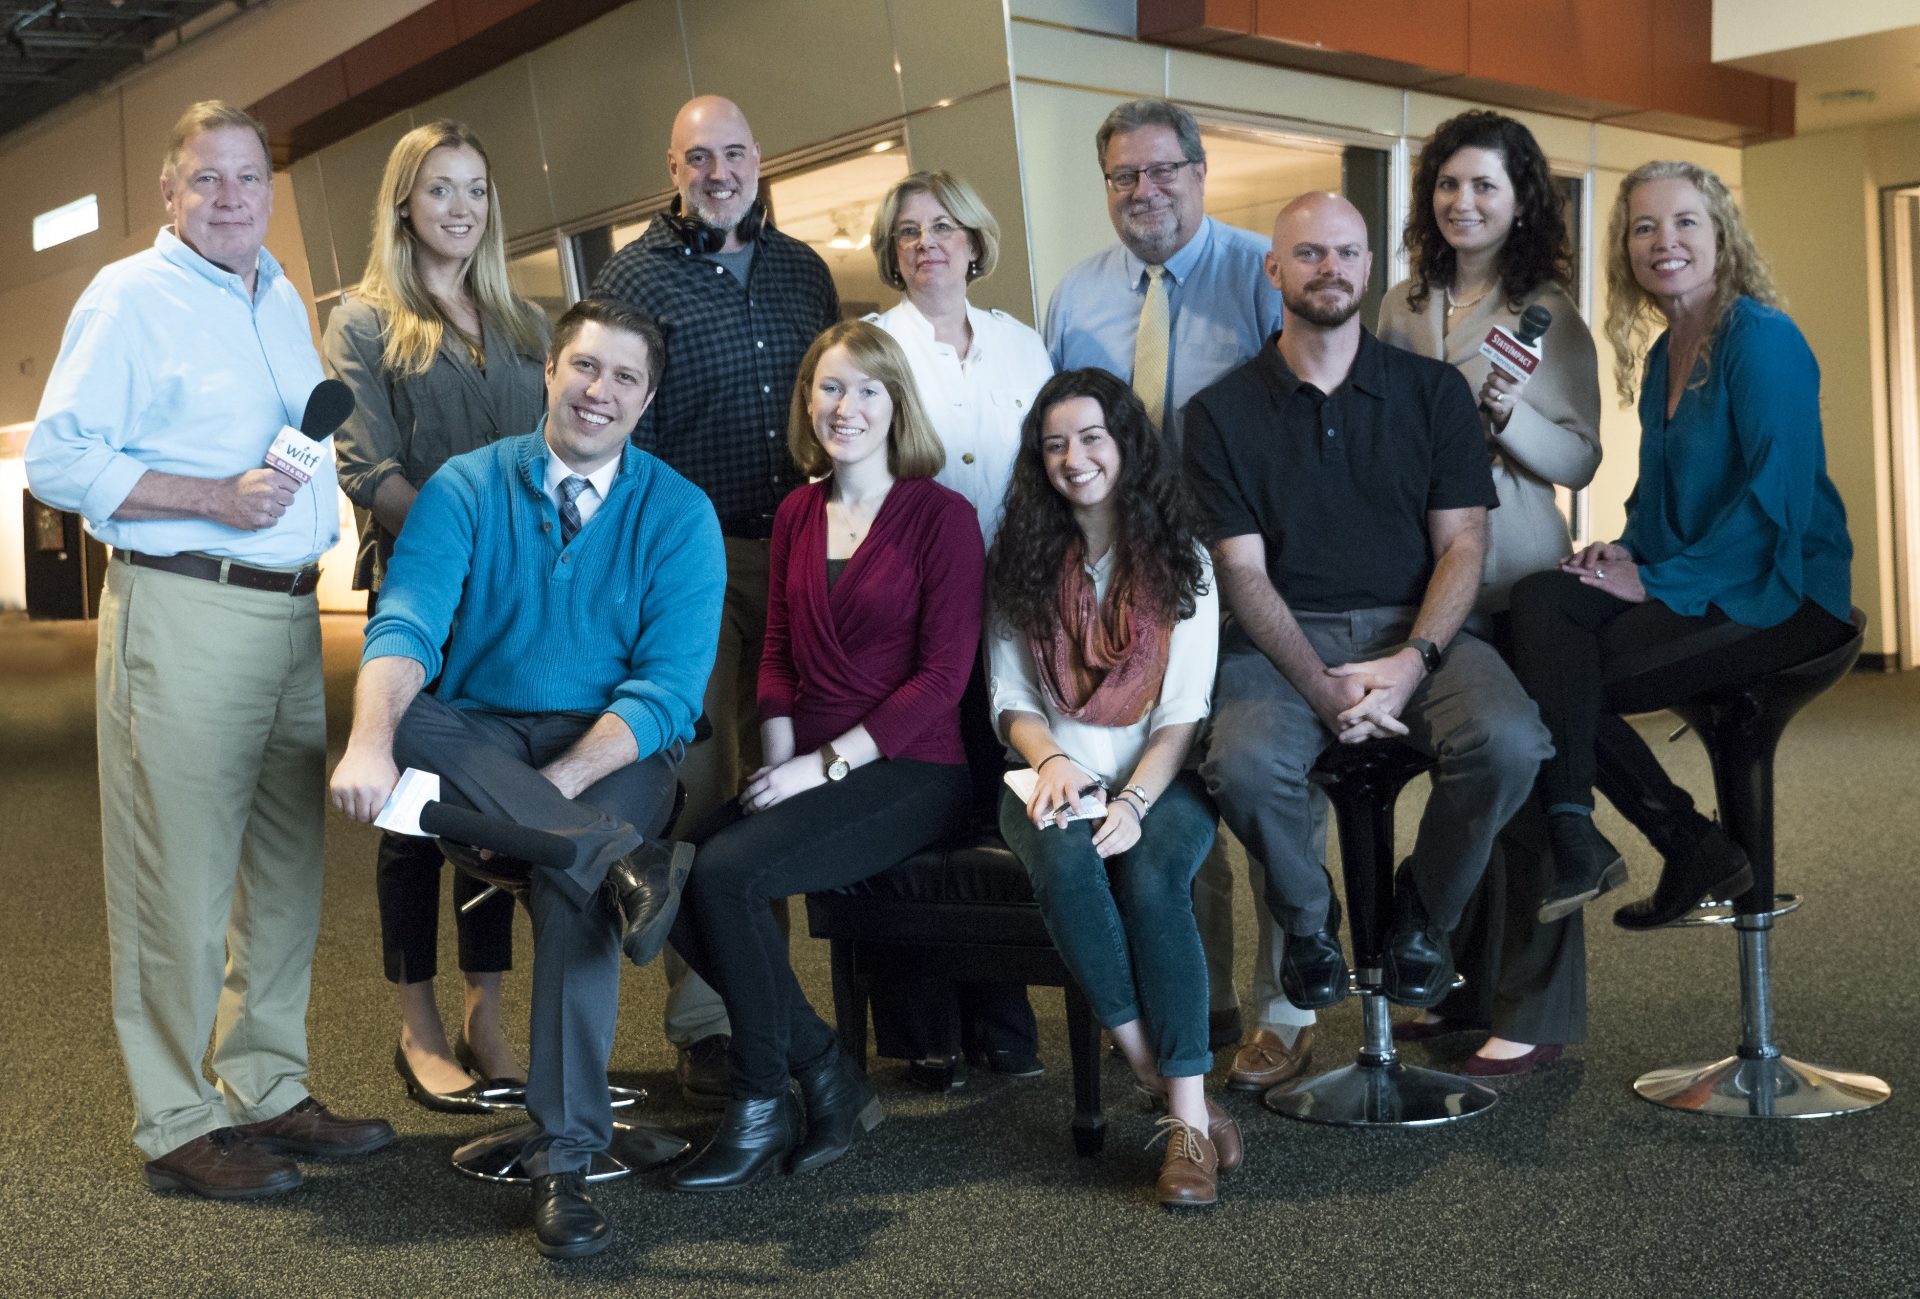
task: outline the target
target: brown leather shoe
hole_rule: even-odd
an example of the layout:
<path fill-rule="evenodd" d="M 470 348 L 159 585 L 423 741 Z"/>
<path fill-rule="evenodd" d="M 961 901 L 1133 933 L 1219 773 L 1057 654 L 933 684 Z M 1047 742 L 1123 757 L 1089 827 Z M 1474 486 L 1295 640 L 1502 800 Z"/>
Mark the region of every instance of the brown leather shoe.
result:
<path fill-rule="evenodd" d="M 1168 1116 L 1157 1121 L 1168 1143 L 1156 1190 L 1159 1203 L 1167 1207 L 1211 1206 L 1217 1199 L 1218 1155 L 1214 1144 L 1200 1131 L 1176 1117 Z"/>
<path fill-rule="evenodd" d="M 274 1153 L 316 1156 L 349 1156 L 367 1153 L 391 1143 L 395 1138 L 395 1131 L 385 1119 L 347 1119 L 332 1114 L 315 1097 L 309 1096 L 275 1118 L 237 1126 L 236 1130 L 245 1140 Z"/>
<path fill-rule="evenodd" d="M 1215 1147 L 1219 1171 L 1232 1172 L 1243 1162 L 1244 1150 L 1237 1120 L 1214 1101 L 1208 1100 L 1206 1105 L 1209 1122 L 1207 1136 Z"/>
<path fill-rule="evenodd" d="M 280 1194 L 298 1188 L 305 1179 L 295 1163 L 244 1139 L 234 1128 L 225 1126 L 187 1142 L 145 1165 L 144 1173 L 148 1186 L 156 1192 L 180 1191 L 216 1199 L 250 1199 Z"/>
<path fill-rule="evenodd" d="M 1241 1091 L 1264 1091 L 1301 1073 L 1311 1060 L 1314 1026 L 1308 1025 L 1301 1028 L 1290 1050 L 1277 1033 L 1265 1027 L 1258 1028 L 1234 1056 L 1227 1083 L 1230 1089 Z"/>
<path fill-rule="evenodd" d="M 1242 1163 L 1244 1155 L 1243 1143 L 1236 1119 L 1210 1098 L 1206 1103 L 1209 1123 L 1207 1136 L 1216 1146 L 1219 1170 L 1230 1173 Z M 1165 1092 L 1135 1079 L 1136 1090 L 1152 1111 L 1165 1113 L 1168 1098 Z"/>

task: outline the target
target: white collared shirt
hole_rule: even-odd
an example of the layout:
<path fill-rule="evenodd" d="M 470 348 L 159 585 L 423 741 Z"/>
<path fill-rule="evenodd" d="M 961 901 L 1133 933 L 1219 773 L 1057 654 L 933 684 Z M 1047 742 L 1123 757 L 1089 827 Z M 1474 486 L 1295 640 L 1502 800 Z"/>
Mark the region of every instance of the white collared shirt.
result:
<path fill-rule="evenodd" d="M 616 456 L 590 474 L 584 475 L 589 485 L 575 498 L 575 507 L 579 514 L 583 529 L 604 501 L 620 466 L 620 456 Z M 565 499 L 560 490 L 560 484 L 569 477 L 576 476 L 576 471 L 565 463 L 549 444 L 544 489 L 558 511 L 564 504 Z"/>
<path fill-rule="evenodd" d="M 1040 335 L 1004 312 L 966 308 L 973 339 L 964 360 L 951 345 L 936 340 L 931 322 L 905 298 L 891 310 L 865 317 L 895 338 L 908 358 L 918 392 L 945 450 L 946 462 L 935 481 L 965 496 L 975 509 L 986 544 L 991 545 L 1000 525 L 1004 497 L 1018 451 L 1021 426 L 1040 387 L 1053 375 L 1053 366 Z"/>

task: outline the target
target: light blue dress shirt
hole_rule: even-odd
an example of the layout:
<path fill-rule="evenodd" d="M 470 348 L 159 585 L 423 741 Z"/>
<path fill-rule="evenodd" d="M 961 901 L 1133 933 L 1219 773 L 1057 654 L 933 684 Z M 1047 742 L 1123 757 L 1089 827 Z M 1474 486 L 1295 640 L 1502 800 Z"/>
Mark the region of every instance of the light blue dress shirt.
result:
<path fill-rule="evenodd" d="M 242 278 L 200 257 L 166 228 L 151 248 L 101 269 L 75 305 L 43 395 L 24 457 L 29 486 L 43 503 L 83 514 L 89 531 L 110 546 L 164 556 L 191 551 L 268 567 L 290 568 L 307 564 L 331 547 L 338 538 L 337 486 L 331 448 L 281 519 L 268 528 L 248 533 L 204 519 L 118 520 L 111 517 L 147 470 L 201 478 L 226 478 L 263 465 L 267 449 L 283 425 L 297 428 L 312 390 L 324 378 L 304 306 L 276 260 L 263 249 L 259 254 L 256 292 L 250 299 Z"/>
<path fill-rule="evenodd" d="M 1818 365 L 1801 332 L 1786 315 L 1744 296 L 1733 301 L 1711 349 L 1704 382 L 1685 389 L 1671 419 L 1666 416 L 1669 336 L 1663 332 L 1649 351 L 1640 396 L 1640 476 L 1627 505 L 1628 524 L 1620 540 L 1637 559 L 1645 591 L 1680 614 L 1700 616 L 1713 604 L 1735 622 L 1755 629 L 1777 626 L 1809 598 L 1843 622 L 1850 616 L 1851 545 L 1840 496 L 1827 474 L 1820 414 Z"/>
<path fill-rule="evenodd" d="M 1251 358 L 1282 324 L 1282 299 L 1265 276 L 1264 259 L 1271 246 L 1268 238 L 1206 218 L 1186 245 L 1167 261 L 1172 340 L 1168 364 L 1167 433 L 1178 441 L 1180 411 L 1192 396 Z M 1055 288 L 1046 314 L 1044 336 L 1056 370 L 1100 367 L 1127 381 L 1132 373 L 1140 313 L 1146 298 L 1147 264 L 1118 242 L 1073 267 Z"/>

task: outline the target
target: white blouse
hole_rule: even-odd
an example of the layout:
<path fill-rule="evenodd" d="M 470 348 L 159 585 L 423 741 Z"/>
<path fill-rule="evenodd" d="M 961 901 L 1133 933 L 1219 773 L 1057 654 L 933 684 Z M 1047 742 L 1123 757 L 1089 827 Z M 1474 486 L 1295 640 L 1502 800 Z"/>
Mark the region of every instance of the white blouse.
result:
<path fill-rule="evenodd" d="M 997 734 L 1004 714 L 1014 711 L 1033 712 L 1046 718 L 1055 742 L 1083 769 L 1115 786 L 1130 778 L 1153 732 L 1165 726 L 1202 721 L 1209 713 L 1219 640 L 1219 602 L 1211 566 L 1201 551 L 1207 590 L 1195 598 L 1195 612 L 1174 627 L 1160 695 L 1141 722 L 1125 727 L 1094 727 L 1059 715 L 1049 706 L 1029 644 L 1023 635 L 1011 632 L 990 614 L 988 637 L 989 694 Z M 1098 600 L 1104 600 L 1112 569 L 1112 551 L 1088 568 Z"/>
<path fill-rule="evenodd" d="M 952 346 L 935 340 L 933 325 L 905 298 L 894 309 L 864 317 L 893 336 L 907 356 L 922 401 L 946 452 L 946 463 L 935 481 L 965 496 L 976 510 L 985 542 L 990 547 L 998 531 L 1005 493 L 1018 452 L 1021 425 L 1040 387 L 1054 374 L 1043 340 L 1035 331 L 999 310 L 966 309 L 973 339 L 964 361 Z"/>

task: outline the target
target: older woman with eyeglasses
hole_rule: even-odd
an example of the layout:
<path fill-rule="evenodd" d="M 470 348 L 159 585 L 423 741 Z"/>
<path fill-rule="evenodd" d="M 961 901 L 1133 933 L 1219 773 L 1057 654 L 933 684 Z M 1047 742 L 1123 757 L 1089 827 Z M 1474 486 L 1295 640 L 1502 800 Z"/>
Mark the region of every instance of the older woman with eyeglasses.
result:
<path fill-rule="evenodd" d="M 1000 526 L 1004 498 L 1019 447 L 1022 421 L 1054 369 L 1044 343 L 1034 330 L 1002 311 L 977 308 L 968 301 L 969 285 L 991 273 L 998 261 L 999 231 L 993 216 L 967 181 L 944 171 L 921 171 L 896 183 L 876 212 L 870 240 L 881 278 L 905 294 L 897 306 L 866 318 L 899 342 L 947 460 L 936 481 L 966 497 L 975 509 L 985 545 L 991 545 Z M 1030 1076 L 1040 1073 L 1035 1020 L 1023 990 L 1009 985 L 917 980 L 876 991 L 874 1005 L 877 1046 L 881 1054 L 909 1060 L 908 1080 L 941 1092 L 961 1084 L 960 1054 L 1003 1075 Z M 997 797 L 998 749 L 984 724 L 987 708 L 983 673 L 976 669 L 962 707 L 982 803 Z"/>

